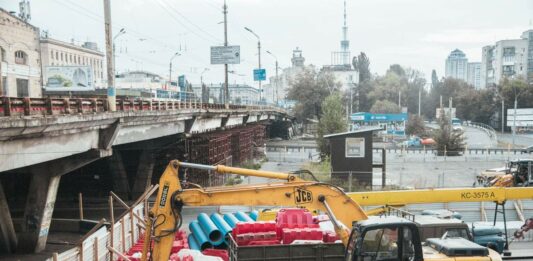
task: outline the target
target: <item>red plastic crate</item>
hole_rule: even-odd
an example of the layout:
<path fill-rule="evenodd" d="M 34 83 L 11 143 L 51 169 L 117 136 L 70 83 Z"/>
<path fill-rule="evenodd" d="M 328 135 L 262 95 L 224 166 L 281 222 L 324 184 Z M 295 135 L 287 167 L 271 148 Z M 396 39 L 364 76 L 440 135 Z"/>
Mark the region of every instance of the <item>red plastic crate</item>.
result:
<path fill-rule="evenodd" d="M 219 257 L 224 261 L 229 261 L 229 258 L 228 251 L 223 249 L 206 249 L 201 253 L 207 256 L 212 256 Z"/>
<path fill-rule="evenodd" d="M 236 241 L 237 245 L 242 246 L 249 245 L 251 241 L 252 242 L 257 241 L 273 240 L 277 240 L 277 236 L 275 231 L 272 231 L 268 232 L 263 232 L 251 233 L 239 234 L 236 239 Z"/>
<path fill-rule="evenodd" d="M 283 244 L 291 244 L 293 241 L 298 240 L 323 240 L 323 233 L 321 229 L 319 228 L 285 228 L 282 232 L 282 240 Z"/>
<path fill-rule="evenodd" d="M 326 243 L 333 243 L 338 240 L 340 239 L 335 232 L 331 231 L 324 231 L 323 234 L 323 241 Z"/>
<path fill-rule="evenodd" d="M 265 232 L 276 231 L 276 223 L 274 222 L 238 222 L 231 232 L 235 239 L 239 234 L 252 233 Z"/>
<path fill-rule="evenodd" d="M 276 222 L 277 226 L 281 227 L 285 227 L 306 225 L 314 224 L 312 215 L 307 209 L 291 208 L 289 209 L 282 209 L 277 213 Z"/>

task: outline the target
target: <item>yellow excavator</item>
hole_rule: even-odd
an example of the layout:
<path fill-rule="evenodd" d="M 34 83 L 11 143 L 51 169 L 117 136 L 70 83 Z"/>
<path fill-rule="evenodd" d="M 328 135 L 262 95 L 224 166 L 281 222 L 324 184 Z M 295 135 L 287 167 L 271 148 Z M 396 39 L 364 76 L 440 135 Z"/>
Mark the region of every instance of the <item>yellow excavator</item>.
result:
<path fill-rule="evenodd" d="M 396 217 L 368 217 L 363 209 L 339 187 L 324 183 L 304 180 L 292 174 L 238 168 L 219 165 L 213 166 L 174 161 L 170 162 L 159 181 L 159 190 L 153 206 L 148 215 L 143 251 L 141 260 L 169 260 L 174 236 L 182 224 L 181 210 L 183 206 L 218 206 L 223 205 L 300 207 L 318 210 L 328 215 L 337 234 L 345 247 L 346 260 L 354 261 L 365 260 L 404 260 L 408 261 L 429 260 L 501 260 L 499 254 L 492 250 L 479 246 L 460 238 L 447 238 L 435 239 L 425 245 L 422 244 L 417 226 L 411 221 Z M 197 187 L 184 189 L 178 177 L 178 171 L 180 167 L 206 170 L 221 174 L 229 173 L 246 176 L 253 176 L 281 180 L 277 183 L 229 186 L 205 188 Z"/>

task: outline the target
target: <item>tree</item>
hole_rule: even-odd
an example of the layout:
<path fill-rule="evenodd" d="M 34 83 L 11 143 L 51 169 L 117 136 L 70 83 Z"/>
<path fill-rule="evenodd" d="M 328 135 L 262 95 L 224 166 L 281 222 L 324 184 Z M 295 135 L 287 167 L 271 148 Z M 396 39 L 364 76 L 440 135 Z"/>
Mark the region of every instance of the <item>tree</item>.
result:
<path fill-rule="evenodd" d="M 459 155 L 462 150 L 463 152 L 465 145 L 464 136 L 464 132 L 461 130 L 453 130 L 450 121 L 448 117 L 442 114 L 439 120 L 439 129 L 433 130 L 433 139 L 435 140 L 438 153 L 439 157 L 445 155 L 445 151 L 447 156 L 455 156 Z"/>
<path fill-rule="evenodd" d="M 528 85 L 525 80 L 521 78 L 513 79 L 504 78 L 497 87 L 501 97 L 504 99 L 508 107 L 514 107 L 515 94 L 517 98 L 517 108 L 529 108 L 533 107 L 533 87 L 529 86 Z"/>
<path fill-rule="evenodd" d="M 345 132 L 347 129 L 347 122 L 345 117 L 345 113 L 343 105 L 341 96 L 338 92 L 334 92 L 325 99 L 321 106 L 322 110 L 321 115 L 318 126 L 317 135 L 318 133 L 317 140 L 322 160 L 329 154 L 329 145 L 323 137 L 325 135 L 334 133 Z"/>
<path fill-rule="evenodd" d="M 357 91 L 352 95 L 357 95 L 357 105 L 358 103 L 357 109 L 360 111 L 369 111 L 372 105 L 369 97 L 369 93 L 373 90 L 373 85 L 371 81 L 372 76 L 369 67 L 370 63 L 369 59 L 363 51 L 357 57 L 353 57 L 352 64 L 355 70 L 359 71 L 359 83 L 357 87 Z"/>
<path fill-rule="evenodd" d="M 361 52 L 358 56 L 354 56 L 352 62 L 352 64 L 355 70 L 359 72 L 359 82 L 364 82 L 370 80 L 371 76 L 370 68 L 369 67 L 370 63 L 369 59 L 364 52 Z"/>
<path fill-rule="evenodd" d="M 339 89 L 340 85 L 335 79 L 334 75 L 328 71 L 317 72 L 313 67 L 307 67 L 295 77 L 295 81 L 290 83 L 290 87 L 288 91 L 287 98 L 297 102 L 295 113 L 300 121 L 306 118 L 314 118 L 319 119 L 322 111 L 321 106 L 326 97 Z"/>
<path fill-rule="evenodd" d="M 426 132 L 425 127 L 424 121 L 423 121 L 422 117 L 419 116 L 415 114 L 410 114 L 406 125 L 406 129 L 405 130 L 407 135 L 409 135 L 424 136 Z"/>
<path fill-rule="evenodd" d="M 378 100 L 380 101 L 376 101 L 370 110 L 371 113 L 399 113 L 402 111 L 401 110 L 398 105 L 387 100 Z"/>

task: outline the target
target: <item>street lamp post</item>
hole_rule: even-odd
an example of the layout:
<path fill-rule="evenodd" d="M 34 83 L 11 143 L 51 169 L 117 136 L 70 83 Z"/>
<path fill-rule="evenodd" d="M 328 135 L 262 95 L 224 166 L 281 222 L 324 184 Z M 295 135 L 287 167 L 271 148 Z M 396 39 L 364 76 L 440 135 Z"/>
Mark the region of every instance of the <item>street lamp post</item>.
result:
<path fill-rule="evenodd" d="M 258 42 L 258 69 L 261 69 L 261 48 L 260 37 L 254 32 L 249 28 L 248 27 L 244 27 L 244 29 L 248 31 L 254 35 L 257 38 Z M 259 100 L 261 103 L 262 99 L 262 94 L 261 81 L 259 78 Z"/>
<path fill-rule="evenodd" d="M 203 86 L 203 74 L 207 71 L 209 71 L 209 68 L 204 68 L 204 69 L 201 74 L 200 77 L 201 75 L 200 79 L 201 77 L 201 83 Z"/>
<path fill-rule="evenodd" d="M 116 53 L 115 40 L 120 36 L 126 33 L 125 29 L 123 28 L 121 28 L 119 32 L 113 37 L 113 70 L 115 75 L 116 73 Z"/>
<path fill-rule="evenodd" d="M 172 63 L 173 59 L 174 59 L 178 56 L 180 56 L 180 54 L 181 53 L 177 52 L 171 57 L 170 61 L 169 72 L 169 84 L 168 88 L 170 89 L 172 82 Z"/>
<path fill-rule="evenodd" d="M 278 69 L 278 60 L 276 56 L 271 52 L 267 50 L 266 52 L 275 58 L 275 94 L 273 89 L 273 98 L 272 102 L 278 104 L 279 94 L 278 96 L 279 86 Z M 274 98 L 275 96 L 275 100 Z"/>

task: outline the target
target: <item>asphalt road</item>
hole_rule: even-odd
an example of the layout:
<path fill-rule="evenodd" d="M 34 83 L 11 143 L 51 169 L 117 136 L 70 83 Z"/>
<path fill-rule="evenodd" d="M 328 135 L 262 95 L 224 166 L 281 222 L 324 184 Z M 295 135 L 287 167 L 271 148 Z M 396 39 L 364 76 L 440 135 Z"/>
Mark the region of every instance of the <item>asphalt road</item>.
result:
<path fill-rule="evenodd" d="M 515 137 L 515 144 L 516 148 L 521 148 L 533 145 L 533 136 L 532 134 L 526 135 L 528 134 L 517 134 Z M 513 135 L 508 133 L 504 133 L 506 134 L 498 134 L 498 141 L 508 144 L 513 144 Z"/>

